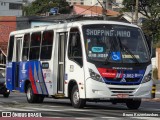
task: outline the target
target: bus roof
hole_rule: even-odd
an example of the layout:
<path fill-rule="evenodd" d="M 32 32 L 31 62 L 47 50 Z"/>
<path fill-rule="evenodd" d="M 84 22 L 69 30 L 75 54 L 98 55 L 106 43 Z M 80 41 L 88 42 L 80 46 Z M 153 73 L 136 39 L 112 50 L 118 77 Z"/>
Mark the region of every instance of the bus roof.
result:
<path fill-rule="evenodd" d="M 133 24 L 121 22 L 113 21 L 96 20 L 84 20 L 82 21 L 76 21 L 72 22 L 60 23 L 55 24 L 46 26 L 43 26 L 32 28 L 21 30 L 14 31 L 10 33 L 10 35 L 21 34 L 29 32 L 40 31 L 42 31 L 46 29 L 66 29 L 70 27 L 82 26 L 85 25 L 100 24 L 108 24 L 121 25 L 133 27 L 139 28 L 138 26 Z"/>

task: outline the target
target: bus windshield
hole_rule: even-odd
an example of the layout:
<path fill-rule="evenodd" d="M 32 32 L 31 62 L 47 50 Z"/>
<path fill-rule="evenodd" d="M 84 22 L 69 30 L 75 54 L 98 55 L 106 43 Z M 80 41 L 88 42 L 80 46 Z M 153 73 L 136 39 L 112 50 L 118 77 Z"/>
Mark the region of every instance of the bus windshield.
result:
<path fill-rule="evenodd" d="M 97 24 L 99 25 L 84 25 L 83 28 L 83 33 L 86 51 L 88 61 L 100 62 L 104 62 L 125 63 L 144 63 L 149 61 L 149 54 L 145 39 L 144 38 L 140 29 L 138 28 L 128 26 L 118 25 L 101 25 Z"/>

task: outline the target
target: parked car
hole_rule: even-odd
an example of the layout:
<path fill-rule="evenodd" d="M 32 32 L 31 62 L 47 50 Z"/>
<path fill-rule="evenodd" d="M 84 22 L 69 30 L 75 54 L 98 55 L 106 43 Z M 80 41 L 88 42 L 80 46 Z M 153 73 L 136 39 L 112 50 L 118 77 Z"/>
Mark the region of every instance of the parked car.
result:
<path fill-rule="evenodd" d="M 2 74 L 1 72 L 0 75 L 0 94 L 4 94 L 2 95 L 7 98 L 8 96 L 9 98 L 10 91 L 6 88 L 5 79 L 5 78 Z"/>

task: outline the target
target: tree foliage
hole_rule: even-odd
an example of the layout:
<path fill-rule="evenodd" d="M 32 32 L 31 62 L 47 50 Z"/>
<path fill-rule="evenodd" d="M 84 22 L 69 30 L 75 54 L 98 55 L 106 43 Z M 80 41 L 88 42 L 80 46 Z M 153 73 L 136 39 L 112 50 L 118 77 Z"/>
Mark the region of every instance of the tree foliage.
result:
<path fill-rule="evenodd" d="M 27 16 L 38 15 L 44 13 L 49 12 L 51 8 L 58 7 L 59 7 L 59 13 L 63 14 L 68 13 L 70 12 L 70 8 L 68 3 L 64 0 L 36 0 L 34 1 L 29 5 L 25 7 L 24 6 L 24 10 Z"/>
<path fill-rule="evenodd" d="M 139 0 L 139 4 L 138 9 L 139 7 L 139 13 L 140 13 L 146 17 L 146 18 L 153 19 L 157 18 L 157 17 L 160 12 L 160 0 Z M 123 4 L 125 7 L 124 6 L 124 11 L 130 11 L 132 10 L 132 6 L 134 10 L 135 8 L 135 3 L 136 5 L 135 1 L 137 0 L 124 0 L 123 3 Z"/>
<path fill-rule="evenodd" d="M 143 23 L 142 28 L 147 35 L 154 36 L 154 43 L 156 43 L 160 42 L 160 0 L 139 0 L 138 7 L 138 12 L 142 14 L 146 19 Z M 133 11 L 131 10 L 135 11 L 135 1 L 137 0 L 124 0 L 123 3 L 124 7 L 123 11 Z"/>

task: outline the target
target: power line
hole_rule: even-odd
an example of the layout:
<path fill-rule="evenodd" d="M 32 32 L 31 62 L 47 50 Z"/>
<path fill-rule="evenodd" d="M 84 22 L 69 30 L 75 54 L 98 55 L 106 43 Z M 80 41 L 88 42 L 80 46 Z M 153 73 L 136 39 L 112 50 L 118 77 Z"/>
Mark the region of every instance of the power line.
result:
<path fill-rule="evenodd" d="M 97 0 L 99 4 L 100 4 L 103 9 L 105 9 L 101 2 L 98 0 Z"/>
<path fill-rule="evenodd" d="M 97 3 L 93 5 L 92 6 L 85 10 L 78 14 L 81 14 L 85 12 L 95 6 Z"/>
<path fill-rule="evenodd" d="M 97 0 L 100 5 L 101 5 L 102 9 L 102 14 L 105 21 L 107 19 L 106 14 L 106 5 L 103 4 L 105 4 L 107 3 L 104 3 L 104 0 L 102 5 L 102 3 L 98 0 Z"/>

